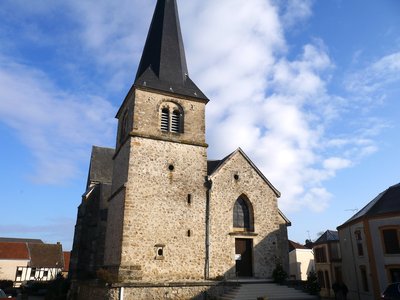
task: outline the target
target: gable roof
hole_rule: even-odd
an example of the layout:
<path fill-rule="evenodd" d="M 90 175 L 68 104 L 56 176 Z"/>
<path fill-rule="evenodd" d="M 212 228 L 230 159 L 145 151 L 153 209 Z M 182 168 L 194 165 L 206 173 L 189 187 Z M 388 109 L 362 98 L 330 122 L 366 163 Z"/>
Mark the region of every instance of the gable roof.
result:
<path fill-rule="evenodd" d="M 0 237 L 0 242 L 17 242 L 28 243 L 26 242 L 35 243 L 43 243 L 43 241 L 39 239 L 20 238 L 16 238 Z"/>
<path fill-rule="evenodd" d="M 290 252 L 296 249 L 308 249 L 309 251 L 309 248 L 296 242 L 289 240 L 288 239 L 289 247 L 289 252 Z"/>
<path fill-rule="evenodd" d="M 158 0 L 156 6 L 144 48 L 135 79 L 134 85 L 147 88 L 152 88 L 170 93 L 174 93 L 201 99 L 209 101 L 203 93 L 193 82 L 189 77 L 179 19 L 176 0 Z"/>
<path fill-rule="evenodd" d="M 350 223 L 356 222 L 366 217 L 370 217 L 388 213 L 396 213 L 396 212 L 400 213 L 400 183 L 390 187 L 382 192 L 371 201 L 363 208 L 343 224 L 338 227 L 338 229 L 344 227 Z"/>
<path fill-rule="evenodd" d="M 31 260 L 30 265 L 32 267 L 37 267 L 42 268 L 46 267 L 51 268 L 64 268 L 64 259 L 61 244 L 46 244 L 28 243 L 28 247 Z"/>
<path fill-rule="evenodd" d="M 327 230 L 315 241 L 314 245 L 328 243 L 328 242 L 332 242 L 339 241 L 339 236 L 337 231 Z"/>
<path fill-rule="evenodd" d="M 0 242 L 0 260 L 18 260 L 16 259 L 25 260 L 29 260 L 29 254 L 27 246 L 27 244 L 23 242 Z"/>
<path fill-rule="evenodd" d="M 207 168 L 208 166 L 208 168 L 207 172 L 209 176 L 212 176 L 218 172 L 232 157 L 238 153 L 240 153 L 247 161 L 258 174 L 274 192 L 277 197 L 280 197 L 281 195 L 280 193 L 270 182 L 257 167 L 244 152 L 241 148 L 239 148 L 221 160 L 214 160 L 208 161 Z"/>
<path fill-rule="evenodd" d="M 89 187 L 90 183 L 94 182 L 107 183 L 111 183 L 112 179 L 113 165 L 113 156 L 116 151 L 112 148 L 107 148 L 103 147 L 93 146 L 91 156 L 89 170 L 87 188 Z"/>

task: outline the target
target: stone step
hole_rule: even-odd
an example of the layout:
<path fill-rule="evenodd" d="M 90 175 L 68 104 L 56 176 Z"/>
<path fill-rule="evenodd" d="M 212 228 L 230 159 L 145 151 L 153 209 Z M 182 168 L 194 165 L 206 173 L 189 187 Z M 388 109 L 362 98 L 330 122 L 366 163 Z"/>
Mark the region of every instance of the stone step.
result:
<path fill-rule="evenodd" d="M 270 283 L 253 283 L 249 284 L 241 284 L 239 288 L 236 288 L 228 293 L 225 294 L 219 299 L 224 300 L 256 300 L 263 297 L 267 300 L 288 300 L 292 299 L 301 300 L 305 300 L 318 299 L 318 297 L 310 295 L 298 290 L 286 286 L 282 286 Z"/>

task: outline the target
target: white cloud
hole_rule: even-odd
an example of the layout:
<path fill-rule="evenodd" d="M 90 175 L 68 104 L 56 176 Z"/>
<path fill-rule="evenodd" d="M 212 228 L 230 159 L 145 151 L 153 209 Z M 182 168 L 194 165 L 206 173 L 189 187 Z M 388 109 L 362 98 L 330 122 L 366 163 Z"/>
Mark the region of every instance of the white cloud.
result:
<path fill-rule="evenodd" d="M 400 52 L 395 52 L 379 59 L 362 69 L 356 71 L 346 77 L 345 83 L 347 90 L 357 95 L 365 101 L 379 103 L 382 101 L 376 101 L 385 99 L 385 91 L 390 85 L 400 81 Z M 396 84 L 397 90 L 399 86 Z"/>
<path fill-rule="evenodd" d="M 8 57 L 0 57 L 0 119 L 17 132 L 21 140 L 31 151 L 36 161 L 35 172 L 31 177 L 34 181 L 45 183 L 52 183 L 61 184 L 65 181 L 78 175 L 82 175 L 79 164 L 89 156 L 87 152 L 92 144 L 111 143 L 114 129 L 113 113 L 117 110 L 107 100 L 94 95 L 70 94 L 53 85 L 52 81 L 42 72 L 20 63 L 14 62 Z"/>
<path fill-rule="evenodd" d="M 201 1 L 179 1 L 180 15 L 191 79 L 212 99 L 207 106 L 207 134 L 210 158 L 221 158 L 240 146 L 244 149 L 282 194 L 281 207 L 287 210 L 309 208 L 319 212 L 328 206 L 332 195 L 324 188 L 324 182 L 336 175 L 339 170 L 350 167 L 364 156 L 377 150 L 371 130 L 378 126 L 354 124 L 350 133 L 348 129 L 331 133 L 331 123 L 340 119 L 343 112 L 354 112 L 354 105 L 347 96 L 329 94 L 330 78 L 335 67 L 322 40 L 314 39 L 303 46 L 301 53 L 293 57 L 284 35 L 312 15 L 312 1 L 304 0 L 277 1 L 257 0 L 206 0 Z M 128 90 L 127 82 L 132 82 L 144 43 L 155 1 L 121 1 L 115 2 L 101 1 L 71 1 L 65 4 L 69 16 L 78 26 L 73 33 L 82 55 L 81 64 L 87 60 L 97 68 L 92 73 L 103 72 L 110 74 L 108 82 L 94 82 L 95 89 L 89 90 L 87 95 L 67 92 L 55 84 L 46 73 L 20 63 L 5 63 L 9 58 L 1 59 L 0 80 L 0 115 L 3 121 L 16 130 L 20 136 L 29 136 L 26 143 L 38 161 L 41 178 L 46 181 L 62 181 L 78 172 L 78 165 L 73 162 L 82 158 L 87 159 L 87 148 L 92 144 L 104 144 L 113 139 L 114 131 L 113 115 L 116 110 L 101 94 L 103 90 Z M 377 61 L 363 73 L 352 74 L 348 81 L 348 88 L 356 95 L 368 90 L 378 76 L 390 83 L 398 80 L 398 53 Z M 17 101 L 20 110 L 16 113 L 10 100 Z M 70 68 L 72 74 L 78 67 L 72 62 Z M 62 176 L 56 174 L 59 168 L 64 169 Z M 115 103 L 121 103 L 123 99 L 117 99 Z"/>

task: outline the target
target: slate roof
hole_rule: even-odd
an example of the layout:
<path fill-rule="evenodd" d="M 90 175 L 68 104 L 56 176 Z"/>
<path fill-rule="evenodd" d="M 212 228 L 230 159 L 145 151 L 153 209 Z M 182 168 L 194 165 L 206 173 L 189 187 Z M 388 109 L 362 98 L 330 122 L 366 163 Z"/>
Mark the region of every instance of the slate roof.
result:
<path fill-rule="evenodd" d="M 148 34 L 136 76 L 134 85 L 136 86 L 155 89 L 168 92 L 201 99 L 208 101 L 207 97 L 203 93 L 193 82 L 189 77 L 186 61 L 183 41 L 181 31 L 176 0 L 158 0 L 156 6 Z"/>
<path fill-rule="evenodd" d="M 26 242 L 35 243 L 43 243 L 43 241 L 39 239 L 20 238 L 16 238 L 0 237 L 0 242 L 21 242 L 28 243 Z"/>
<path fill-rule="evenodd" d="M 309 249 L 309 248 L 296 242 L 289 240 L 288 239 L 289 247 L 289 252 L 290 252 L 296 249 Z"/>
<path fill-rule="evenodd" d="M 328 242 L 332 242 L 339 241 L 339 236 L 337 231 L 328 230 L 318 238 L 317 241 L 315 241 L 314 245 L 328 243 Z"/>
<path fill-rule="evenodd" d="M 113 158 L 115 151 L 114 149 L 95 146 L 93 146 L 92 149 L 88 179 L 88 187 L 91 182 L 111 183 L 112 179 L 113 165 Z"/>
<path fill-rule="evenodd" d="M 27 244 L 23 242 L 1 242 L 0 240 L 0 260 L 25 260 L 23 259 L 29 260 L 29 252 L 27 246 Z"/>
<path fill-rule="evenodd" d="M 400 213 L 400 183 L 390 187 L 381 193 L 371 201 L 367 205 L 354 215 L 342 225 L 337 228 L 345 227 L 347 224 L 356 222 L 363 218 L 375 216 L 384 214 L 389 213 Z"/>
<path fill-rule="evenodd" d="M 30 264 L 31 267 L 42 268 L 48 267 L 49 268 L 64 268 L 64 259 L 61 244 L 48 244 L 28 243 L 29 254 L 31 259 Z"/>

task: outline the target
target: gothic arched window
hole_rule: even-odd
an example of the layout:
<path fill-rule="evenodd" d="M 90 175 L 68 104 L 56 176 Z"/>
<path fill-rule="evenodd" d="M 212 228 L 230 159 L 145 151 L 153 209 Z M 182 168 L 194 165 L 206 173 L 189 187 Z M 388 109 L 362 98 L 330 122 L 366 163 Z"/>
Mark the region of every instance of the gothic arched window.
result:
<path fill-rule="evenodd" d="M 165 132 L 182 133 L 183 133 L 183 111 L 181 107 L 177 104 L 170 102 L 166 103 L 163 103 L 163 105 L 161 109 L 161 114 L 160 125 L 161 131 Z"/>
<path fill-rule="evenodd" d="M 251 205 L 249 201 L 242 197 L 239 197 L 236 201 L 234 205 L 233 214 L 233 227 L 235 228 L 239 228 L 246 231 L 253 231 L 253 220 L 252 209 Z"/>

